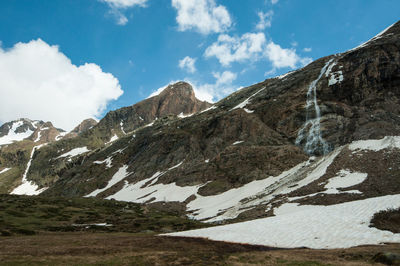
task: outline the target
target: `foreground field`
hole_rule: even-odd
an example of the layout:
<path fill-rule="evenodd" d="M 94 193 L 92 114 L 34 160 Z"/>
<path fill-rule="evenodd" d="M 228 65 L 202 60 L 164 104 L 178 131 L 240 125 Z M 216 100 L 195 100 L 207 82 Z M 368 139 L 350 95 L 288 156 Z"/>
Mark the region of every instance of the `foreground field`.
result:
<path fill-rule="evenodd" d="M 67 232 L 69 233 L 53 233 L 29 236 L 22 236 L 0 237 L 0 265 L 366 265 L 377 264 L 374 257 L 379 253 L 400 253 L 400 245 L 368 246 L 337 250 L 283 249 L 271 249 L 267 247 L 244 245 L 210 241 L 202 239 L 163 237 L 147 234 L 111 233 Z"/>

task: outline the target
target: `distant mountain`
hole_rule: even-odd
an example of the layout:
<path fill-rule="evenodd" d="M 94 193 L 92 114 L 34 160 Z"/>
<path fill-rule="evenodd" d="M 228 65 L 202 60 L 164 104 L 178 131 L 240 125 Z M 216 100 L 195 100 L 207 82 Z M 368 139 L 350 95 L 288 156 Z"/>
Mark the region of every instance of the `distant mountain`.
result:
<path fill-rule="evenodd" d="M 60 140 L 34 150 L 25 172 L 26 182 L 30 182 L 45 196 L 80 196 L 113 199 L 156 205 L 163 201 L 163 208 L 179 209 L 191 218 L 206 222 L 223 223 L 264 218 L 260 223 L 252 222 L 256 243 L 272 245 L 273 240 L 281 247 L 297 247 L 303 243 L 308 247 L 333 248 L 393 241 L 398 242 L 399 236 L 369 227 L 373 214 L 391 208 L 399 208 L 400 177 L 400 23 L 399 21 L 364 44 L 346 52 L 321 58 L 298 70 L 241 89 L 213 105 L 197 100 L 190 85 L 183 82 L 170 85 L 158 95 L 131 106 L 110 112 L 94 127 L 73 138 Z M 284 220 L 312 231 L 304 242 L 305 232 L 292 227 L 292 234 L 284 238 L 278 236 L 287 234 L 279 227 Z M 241 241 L 231 237 L 221 237 L 217 231 L 200 231 L 181 235 L 205 236 L 230 241 Z M 224 227 L 220 230 L 236 230 L 249 234 L 245 226 Z M 7 188 L 9 192 L 22 182 L 19 176 Z M 360 238 L 357 232 L 370 237 Z M 265 234 L 272 234 L 280 233 L 269 238 Z M 2 168 L 11 168 L 8 162 Z M 329 236 L 323 234 L 329 228 Z M 308 228 L 311 223 L 316 230 Z M 343 228 L 352 228 L 350 233 Z"/>

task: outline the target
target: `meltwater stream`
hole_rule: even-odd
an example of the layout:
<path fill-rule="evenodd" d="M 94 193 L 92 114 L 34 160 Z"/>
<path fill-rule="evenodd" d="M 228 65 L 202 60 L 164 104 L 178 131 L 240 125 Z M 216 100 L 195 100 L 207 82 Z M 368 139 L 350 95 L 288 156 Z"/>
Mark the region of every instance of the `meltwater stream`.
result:
<path fill-rule="evenodd" d="M 306 121 L 301 128 L 298 133 L 295 143 L 297 145 L 302 145 L 305 140 L 304 150 L 307 154 L 312 155 L 322 155 L 326 154 L 330 151 L 328 143 L 321 137 L 320 122 L 321 116 L 320 111 L 320 107 L 318 106 L 316 88 L 317 84 L 326 71 L 328 67 L 334 59 L 330 59 L 325 65 L 322 69 L 317 79 L 311 82 L 309 86 L 307 94 L 306 107 Z"/>

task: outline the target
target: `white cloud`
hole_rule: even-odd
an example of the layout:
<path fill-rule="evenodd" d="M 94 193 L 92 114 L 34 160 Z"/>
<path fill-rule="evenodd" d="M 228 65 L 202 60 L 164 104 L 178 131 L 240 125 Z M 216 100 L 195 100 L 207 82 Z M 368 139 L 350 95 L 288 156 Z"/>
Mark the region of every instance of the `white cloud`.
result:
<path fill-rule="evenodd" d="M 112 6 L 116 8 L 127 8 L 132 7 L 137 5 L 142 7 L 145 6 L 145 5 L 148 0 L 100 0 L 107 3 L 111 6 Z"/>
<path fill-rule="evenodd" d="M 237 74 L 230 71 L 224 71 L 223 73 L 215 72 L 214 71 L 213 75 L 216 79 L 216 84 L 218 85 L 231 84 L 237 78 Z"/>
<path fill-rule="evenodd" d="M 267 46 L 265 52 L 266 57 L 272 62 L 273 66 L 277 68 L 281 68 L 286 67 L 295 68 L 297 63 L 300 61 L 300 57 L 296 54 L 296 50 L 294 49 L 286 49 L 282 48 L 277 44 L 270 42 Z"/>
<path fill-rule="evenodd" d="M 178 65 L 180 68 L 185 70 L 190 73 L 194 73 L 196 70 L 195 64 L 196 60 L 195 58 L 192 58 L 188 56 L 187 56 L 180 60 Z"/>
<path fill-rule="evenodd" d="M 233 62 L 239 62 L 251 59 L 256 60 L 259 55 L 263 50 L 263 46 L 265 45 L 266 41 L 265 35 L 262 33 L 247 33 L 239 37 L 233 37 L 223 34 L 219 36 L 217 42 L 215 42 L 205 50 L 205 57 L 211 57 L 215 56 L 223 66 L 229 66 Z"/>
<path fill-rule="evenodd" d="M 216 33 L 224 32 L 230 27 L 232 23 L 230 15 L 225 6 L 217 5 L 214 0 L 172 0 L 172 6 L 176 9 L 178 13 L 176 19 L 180 31 L 195 30 L 203 34 Z"/>
<path fill-rule="evenodd" d="M 91 117 L 99 117 L 105 109 L 108 102 L 117 99 L 123 92 L 117 79 L 111 73 L 104 73 L 98 65 L 90 63 L 78 66 L 71 63 L 70 59 L 60 52 L 57 46 L 51 46 L 40 39 L 24 43 L 18 43 L 9 50 L 0 49 L 0 121 L 5 122 L 23 117 L 51 121 L 57 126 L 67 130 L 71 129 L 84 119 Z"/>
<path fill-rule="evenodd" d="M 257 61 L 264 59 L 270 61 L 274 69 L 287 67 L 294 68 L 299 65 L 303 65 L 311 60 L 311 58 L 303 58 L 299 56 L 294 48 L 287 49 L 280 46 L 272 41 L 267 42 L 265 35 L 261 32 L 257 33 L 246 33 L 239 37 L 233 37 L 223 34 L 219 36 L 217 41 L 207 48 L 204 54 L 207 57 L 216 57 L 223 66 L 229 66 L 232 62 Z"/>
<path fill-rule="evenodd" d="M 306 52 L 311 52 L 312 50 L 312 48 L 304 48 L 303 51 Z"/>
<path fill-rule="evenodd" d="M 267 27 L 271 27 L 271 23 L 273 14 L 273 11 L 271 10 L 265 13 L 263 12 L 258 12 L 257 14 L 259 18 L 259 22 L 257 23 L 256 28 L 257 30 L 261 30 L 261 31 L 267 28 Z"/>
<path fill-rule="evenodd" d="M 272 5 L 273 4 L 275 4 L 279 1 L 277 0 L 271 0 Z"/>
<path fill-rule="evenodd" d="M 110 14 L 111 14 L 115 17 L 117 25 L 126 25 L 128 21 L 127 17 L 123 14 L 121 10 L 129 8 L 136 6 L 145 7 L 148 0 L 100 0 L 98 1 L 104 2 L 108 4 L 110 8 Z"/>

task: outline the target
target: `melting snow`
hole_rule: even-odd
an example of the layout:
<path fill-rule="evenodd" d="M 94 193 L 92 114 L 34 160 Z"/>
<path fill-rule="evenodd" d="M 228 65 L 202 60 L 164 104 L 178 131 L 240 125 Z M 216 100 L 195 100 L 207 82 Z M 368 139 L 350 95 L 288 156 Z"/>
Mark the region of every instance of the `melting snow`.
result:
<path fill-rule="evenodd" d="M 380 151 L 381 150 L 391 148 L 395 148 L 400 149 L 400 136 L 387 136 L 383 138 L 378 140 L 364 140 L 356 141 L 352 143 L 349 145 L 349 149 L 353 151 L 362 150 Z"/>
<path fill-rule="evenodd" d="M 330 189 L 345 188 L 353 186 L 361 183 L 366 179 L 368 174 L 366 173 L 351 172 L 347 170 L 341 170 L 338 176 L 331 178 L 325 186 L 325 188 Z"/>
<path fill-rule="evenodd" d="M 122 133 L 126 135 L 126 133 L 123 128 L 123 124 L 124 124 L 122 120 L 120 123 L 120 126 Z"/>
<path fill-rule="evenodd" d="M 4 169 L 0 171 L 0 174 L 2 174 L 10 170 L 12 168 L 4 168 Z"/>
<path fill-rule="evenodd" d="M 21 195 L 37 195 L 41 193 L 47 189 L 47 187 L 41 188 L 43 189 L 38 189 L 39 187 L 32 181 L 27 180 L 27 175 L 31 165 L 33 156 L 36 150 L 47 144 L 43 144 L 33 147 L 33 148 L 31 152 L 30 158 L 28 162 L 24 173 L 23 176 L 21 185 L 20 185 L 13 190 L 10 194 Z"/>
<path fill-rule="evenodd" d="M 55 139 L 57 141 L 61 139 L 67 134 L 69 133 L 67 132 L 60 132 L 59 135 L 56 136 Z"/>
<path fill-rule="evenodd" d="M 86 147 L 81 147 L 73 149 L 70 151 L 61 155 L 56 158 L 57 159 L 65 157 L 70 157 L 69 160 L 73 157 L 77 156 L 84 153 L 91 151 L 85 146 Z"/>
<path fill-rule="evenodd" d="M 17 133 L 16 130 L 25 123 L 22 122 L 24 121 L 16 121 L 15 123 L 14 121 L 7 135 L 0 137 L 0 145 L 4 145 L 13 143 L 15 141 L 20 141 L 29 137 L 34 133 L 32 130 L 28 129 L 24 132 Z"/>
<path fill-rule="evenodd" d="M 383 243 L 400 242 L 400 234 L 394 234 L 388 231 L 383 231 L 369 226 L 370 220 L 376 212 L 393 208 L 400 208 L 400 195 L 391 195 L 328 206 L 309 205 L 301 206 L 291 203 L 284 204 L 273 212 L 276 216 L 245 222 L 234 224 L 168 234 L 167 235 L 173 236 L 196 237 L 202 237 L 214 240 L 262 245 L 285 248 L 292 248 L 305 247 L 318 249 L 325 248 L 331 249 L 338 248 L 347 248 L 360 245 L 374 245 Z"/>
<path fill-rule="evenodd" d="M 106 168 L 111 168 L 112 166 L 112 156 L 108 157 L 105 160 L 101 161 L 95 161 L 92 163 L 97 164 L 102 164 L 106 163 Z"/>
<path fill-rule="evenodd" d="M 245 100 L 241 103 L 231 109 L 230 111 L 240 108 L 244 108 L 246 105 L 250 103 L 250 99 L 257 95 L 260 92 L 266 88 L 264 87 L 258 91 Z"/>
<path fill-rule="evenodd" d="M 217 108 L 217 106 L 213 105 L 212 106 L 200 112 L 201 113 L 203 113 Z"/>
<path fill-rule="evenodd" d="M 118 136 L 115 134 L 110 138 L 109 142 L 104 143 L 106 144 L 106 145 L 115 141 L 118 140 Z"/>
<path fill-rule="evenodd" d="M 99 189 L 97 189 L 84 197 L 94 197 L 100 193 L 108 189 L 122 180 L 127 177 L 130 173 L 127 172 L 128 166 L 126 165 L 124 165 L 116 172 L 108 183 L 106 187 Z"/>

